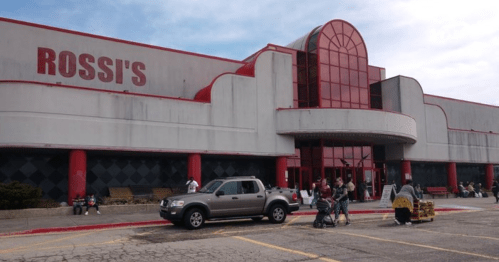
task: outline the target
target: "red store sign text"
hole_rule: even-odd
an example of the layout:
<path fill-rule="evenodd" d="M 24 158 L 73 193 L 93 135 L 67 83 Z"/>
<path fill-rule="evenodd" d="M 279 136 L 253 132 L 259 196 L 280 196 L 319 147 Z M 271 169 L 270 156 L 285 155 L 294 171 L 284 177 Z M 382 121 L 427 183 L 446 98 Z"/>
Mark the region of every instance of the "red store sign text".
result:
<path fill-rule="evenodd" d="M 123 69 L 130 69 L 134 75 L 131 78 L 132 83 L 137 86 L 144 86 L 146 83 L 146 77 L 144 73 L 146 69 L 145 64 L 141 62 L 131 62 L 127 60 L 117 59 L 114 60 L 108 57 L 102 56 L 96 59 L 93 55 L 85 53 L 79 55 L 78 57 L 73 53 L 69 51 L 62 51 L 58 54 L 50 48 L 38 47 L 38 55 L 37 70 L 38 74 L 43 74 L 56 75 L 56 70 L 62 77 L 71 78 L 78 74 L 81 79 L 88 80 L 93 80 L 96 76 L 100 81 L 108 83 L 113 81 L 117 84 L 123 84 Z M 77 71 L 77 63 L 81 69 Z"/>

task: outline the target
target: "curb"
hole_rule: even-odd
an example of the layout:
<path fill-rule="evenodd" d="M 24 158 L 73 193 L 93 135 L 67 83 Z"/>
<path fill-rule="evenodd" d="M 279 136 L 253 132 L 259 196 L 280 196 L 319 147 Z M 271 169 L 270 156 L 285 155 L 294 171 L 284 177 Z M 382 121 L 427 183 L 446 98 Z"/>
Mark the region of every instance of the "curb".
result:
<path fill-rule="evenodd" d="M 40 217 L 67 216 L 73 216 L 73 206 L 68 207 L 48 208 L 32 208 L 28 209 L 8 210 L 0 210 L 0 220 L 5 219 L 29 218 Z M 105 213 L 122 214 L 134 213 L 151 212 L 159 212 L 159 204 L 137 204 L 133 205 L 103 205 L 99 206 L 100 211 Z"/>
<path fill-rule="evenodd" d="M 4 233 L 0 233 L 0 237 L 11 236 L 15 236 L 37 234 L 56 233 L 67 232 L 71 232 L 89 230 L 93 230 L 113 228 L 132 227 L 154 225 L 162 225 L 171 224 L 171 222 L 166 220 L 157 220 L 153 221 L 128 222 L 107 224 L 88 225 L 68 227 L 43 228 L 22 231 L 18 232 Z"/>

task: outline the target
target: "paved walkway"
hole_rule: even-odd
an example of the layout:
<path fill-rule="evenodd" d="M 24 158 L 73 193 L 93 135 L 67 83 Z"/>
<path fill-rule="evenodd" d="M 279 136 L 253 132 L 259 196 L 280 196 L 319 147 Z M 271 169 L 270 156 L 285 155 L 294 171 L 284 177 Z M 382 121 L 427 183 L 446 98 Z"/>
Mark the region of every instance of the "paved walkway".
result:
<path fill-rule="evenodd" d="M 97 215 L 95 210 L 91 209 L 89 216 L 79 215 L 73 215 L 42 217 L 0 219 L 0 237 L 15 235 L 55 232 L 73 231 L 120 227 L 168 224 L 169 222 L 159 217 L 158 211 L 149 211 L 145 212 L 112 214 L 102 212 L 102 215 Z M 435 202 L 436 211 L 442 212 L 460 210 L 496 209 L 499 213 L 499 205 L 495 203 L 495 198 L 450 198 L 428 199 Z M 392 208 L 379 208 L 379 201 L 373 201 L 361 203 L 350 203 L 349 208 L 352 214 L 352 219 L 361 219 L 369 214 L 380 214 L 393 212 Z M 316 210 L 311 208 L 307 205 L 302 205 L 299 210 L 292 215 L 315 215 Z"/>

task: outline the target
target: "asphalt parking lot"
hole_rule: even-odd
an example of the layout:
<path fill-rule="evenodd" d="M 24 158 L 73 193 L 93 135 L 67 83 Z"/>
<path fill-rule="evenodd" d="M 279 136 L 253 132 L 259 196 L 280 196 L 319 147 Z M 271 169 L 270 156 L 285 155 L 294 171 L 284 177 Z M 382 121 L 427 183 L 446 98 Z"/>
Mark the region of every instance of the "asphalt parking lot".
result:
<path fill-rule="evenodd" d="M 345 226 L 343 221 L 337 228 L 316 229 L 311 226 L 315 216 L 289 216 L 284 224 L 271 224 L 265 219 L 259 222 L 249 220 L 216 222 L 209 222 L 203 229 L 192 231 L 171 225 L 148 226 L 131 228 L 109 229 L 75 232 L 4 237 L 0 238 L 0 261 L 7 261 L 492 261 L 499 260 L 499 208 L 448 212 L 438 214 L 433 222 L 414 223 L 410 226 L 397 226 L 393 221 L 393 214 L 358 215 L 351 226 Z"/>

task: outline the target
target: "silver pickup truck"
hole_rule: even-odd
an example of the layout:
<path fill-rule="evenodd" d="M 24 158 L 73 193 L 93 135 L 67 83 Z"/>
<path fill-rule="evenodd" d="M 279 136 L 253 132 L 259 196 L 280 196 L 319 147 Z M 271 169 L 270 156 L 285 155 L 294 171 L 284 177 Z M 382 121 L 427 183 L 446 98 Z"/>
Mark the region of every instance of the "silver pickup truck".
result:
<path fill-rule="evenodd" d="M 175 225 L 183 225 L 189 229 L 200 229 L 204 224 L 205 220 L 230 219 L 250 218 L 257 222 L 267 215 L 271 223 L 281 223 L 285 221 L 287 214 L 299 210 L 299 204 L 295 190 L 287 188 L 278 188 L 266 189 L 261 181 L 253 176 L 249 177 L 240 177 L 231 177 L 213 180 L 207 184 L 196 193 L 168 197 L 160 202 L 160 216 L 165 219 L 169 220 Z"/>

